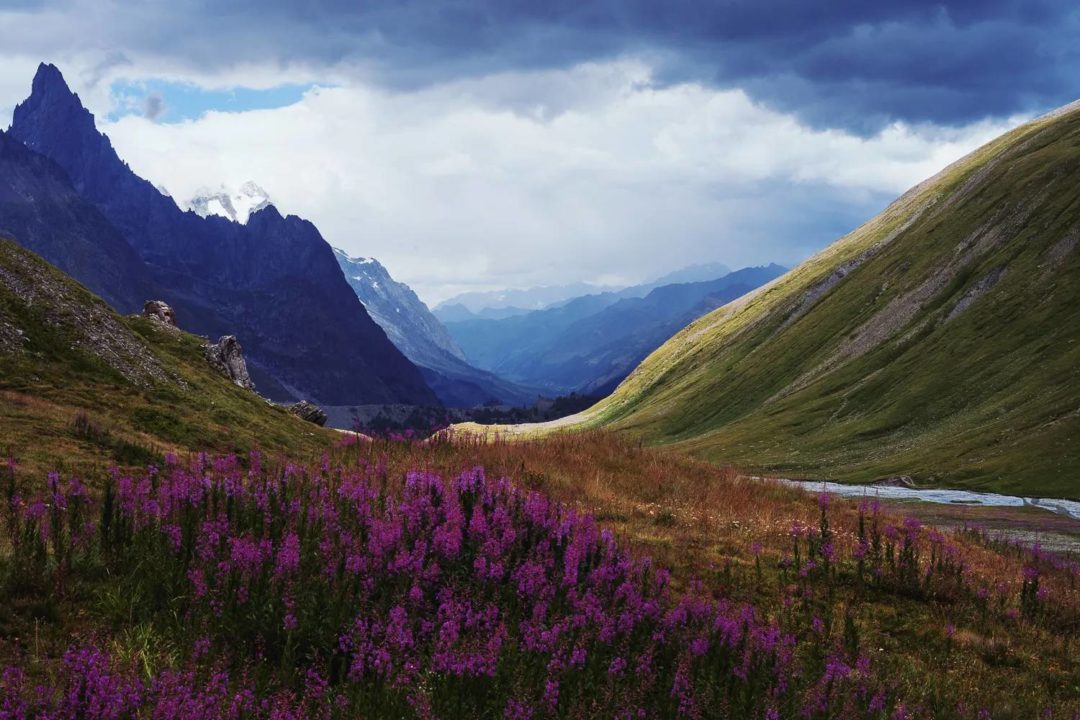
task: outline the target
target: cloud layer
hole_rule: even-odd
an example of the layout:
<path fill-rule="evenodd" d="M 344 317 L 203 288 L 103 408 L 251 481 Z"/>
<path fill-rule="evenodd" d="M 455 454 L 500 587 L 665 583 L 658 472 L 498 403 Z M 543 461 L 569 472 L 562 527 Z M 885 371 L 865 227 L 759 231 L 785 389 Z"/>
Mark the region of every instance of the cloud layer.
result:
<path fill-rule="evenodd" d="M 512 72 L 404 92 L 361 86 L 315 89 L 291 107 L 238 113 L 209 113 L 195 121 L 162 125 L 132 114 L 104 128 L 135 170 L 166 186 L 177 199 L 191 196 L 199 186 L 220 181 L 234 187 L 251 178 L 267 189 L 283 210 L 313 219 L 332 243 L 356 254 L 375 256 L 432 302 L 456 290 L 573 281 L 638 280 L 696 262 L 721 261 L 731 265 L 797 261 L 869 215 L 887 200 L 1011 125 L 1011 121 L 987 122 L 953 130 L 893 124 L 871 137 L 808 127 L 794 117 L 761 107 L 740 91 L 718 90 L 694 83 L 656 86 L 648 66 L 635 62 L 614 62 L 541 72 Z"/>
<path fill-rule="evenodd" d="M 306 3 L 278 0 L 195 1 L 19 0 L 0 8 L 0 117 L 25 95 L 38 61 L 55 61 L 135 169 L 183 200 L 201 187 L 255 181 L 268 189 L 281 209 L 315 220 L 331 242 L 357 254 L 375 256 L 432 302 L 461 290 L 586 281 L 638 281 L 693 262 L 794 263 L 856 225 L 903 190 L 1018 121 L 1074 99 L 1074 79 L 1080 72 L 1080 7 L 1063 0 L 874 3 L 857 0 L 811 3 L 800 0 L 668 0 L 322 0 Z"/>

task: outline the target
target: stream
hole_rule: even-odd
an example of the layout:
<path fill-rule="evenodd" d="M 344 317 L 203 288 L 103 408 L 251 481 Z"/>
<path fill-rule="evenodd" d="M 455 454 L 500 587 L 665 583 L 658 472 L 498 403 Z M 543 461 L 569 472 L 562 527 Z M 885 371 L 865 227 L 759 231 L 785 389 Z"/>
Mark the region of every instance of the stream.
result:
<path fill-rule="evenodd" d="M 781 483 L 813 492 L 826 492 L 840 496 L 876 498 L 883 500 L 918 501 L 937 504 L 994 507 L 1033 507 L 1042 509 L 1080 521 L 1080 501 L 1063 499 L 1024 497 L 963 490 L 935 489 L 923 489 L 900 486 L 848 484 L 818 481 L 801 481 L 778 479 Z"/>

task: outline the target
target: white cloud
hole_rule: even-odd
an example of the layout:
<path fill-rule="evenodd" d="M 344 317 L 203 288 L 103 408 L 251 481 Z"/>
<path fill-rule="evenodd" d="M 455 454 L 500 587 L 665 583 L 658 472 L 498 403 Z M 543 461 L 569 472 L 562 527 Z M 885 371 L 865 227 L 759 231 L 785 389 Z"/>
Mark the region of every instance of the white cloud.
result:
<path fill-rule="evenodd" d="M 39 61 L 28 56 L 6 56 L 0 58 L 0 127 L 6 128 L 10 123 L 12 113 L 16 104 L 26 97 L 30 90 L 31 81 Z"/>
<path fill-rule="evenodd" d="M 431 303 L 460 290 L 599 280 L 605 278 L 645 279 L 693 262 L 720 261 L 732 266 L 769 262 L 794 262 L 820 247 L 902 191 L 1019 121 L 981 123 L 954 130 L 896 124 L 867 139 L 838 130 L 812 130 L 791 117 L 754 104 L 742 91 L 713 89 L 695 84 L 654 87 L 647 64 L 628 60 L 534 73 L 510 72 L 402 93 L 379 89 L 343 72 L 331 78 L 337 87 L 312 90 L 296 105 L 272 110 L 212 114 L 179 124 L 160 124 L 132 115 L 102 127 L 134 170 L 183 199 L 203 186 L 254 181 L 266 188 L 282 211 L 312 219 L 330 242 L 354 254 L 375 256 Z M 100 81 L 86 98 L 102 117 L 108 101 Z M 167 79 L 223 83 L 188 76 L 158 68 Z M 240 74 L 268 80 L 273 70 L 249 68 Z M 110 77 L 138 77 L 131 66 L 118 66 Z M 311 79 L 307 71 L 291 70 L 285 80 Z"/>

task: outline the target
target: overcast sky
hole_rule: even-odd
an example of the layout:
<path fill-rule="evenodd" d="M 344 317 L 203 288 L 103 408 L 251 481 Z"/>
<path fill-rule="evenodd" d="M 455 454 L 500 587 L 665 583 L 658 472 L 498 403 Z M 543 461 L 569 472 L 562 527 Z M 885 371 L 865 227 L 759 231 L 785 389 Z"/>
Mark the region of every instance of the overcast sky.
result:
<path fill-rule="evenodd" d="M 248 2 L 143 2 L 2 0 L 0 9 L 0 118 L 25 96 L 38 61 L 56 62 L 131 167 L 183 201 L 203 186 L 261 184 L 282 211 L 313 219 L 329 242 L 355 255 L 374 255 L 432 305 L 458 291 L 585 281 L 612 284 L 640 281 L 691 263 L 719 261 L 733 267 L 771 262 L 794 264 L 866 219 L 902 191 L 1000 132 L 1080 96 L 1080 12 L 1072 2 L 783 2 L 422 0 L 387 2 L 252 0 Z"/>

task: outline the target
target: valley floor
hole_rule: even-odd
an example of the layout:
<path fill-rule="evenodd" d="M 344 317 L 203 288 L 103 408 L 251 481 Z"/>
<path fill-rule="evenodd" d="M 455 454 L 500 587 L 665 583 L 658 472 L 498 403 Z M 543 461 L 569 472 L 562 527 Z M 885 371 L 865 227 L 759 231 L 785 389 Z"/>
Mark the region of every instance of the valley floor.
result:
<path fill-rule="evenodd" d="M 709 602 L 745 604 L 761 622 L 773 623 L 799 647 L 787 672 L 798 691 L 779 709 L 781 717 L 1028 718 L 1034 716 L 1071 720 L 1080 705 L 1080 666 L 1076 659 L 1080 609 L 1080 566 L 1069 553 L 1077 537 L 1076 523 L 1043 511 L 859 502 L 813 495 L 782 485 L 748 479 L 735 471 L 636 444 L 608 433 L 556 434 L 541 440 L 492 440 L 466 436 L 416 443 L 359 440 L 343 433 L 323 461 L 309 468 L 281 464 L 268 453 L 236 477 L 294 478 L 299 494 L 318 478 L 351 472 L 394 506 L 408 500 L 419 479 L 456 488 L 481 467 L 490 484 L 504 477 L 521 492 L 533 492 L 593 519 L 636 558 L 651 557 L 651 567 L 670 569 L 673 598 L 708 597 Z M 11 559 L 0 563 L 4 601 L 0 606 L 0 659 L 27 669 L 30 677 L 56 679 L 64 651 L 74 642 L 95 642 L 143 668 L 148 677 L 193 663 L 189 622 L 176 623 L 177 613 L 203 623 L 218 662 L 242 671 L 248 661 L 227 652 L 224 637 L 270 637 L 290 610 L 275 603 L 260 611 L 271 614 L 243 631 L 204 616 L 183 572 L 168 582 L 180 583 L 164 595 L 134 577 L 118 559 L 78 552 L 70 559 L 65 583 L 58 588 L 51 559 L 41 570 L 43 581 L 27 577 Z M 372 717 L 421 715 L 401 694 L 357 677 L 333 684 L 348 697 L 387 704 Z M 286 689 L 311 662 L 285 647 L 289 673 L 259 664 L 248 668 Z M 445 703 L 445 693 L 466 691 L 437 673 L 429 675 L 431 702 Z M 167 569 L 177 559 L 150 534 L 137 543 Z M 1040 528 L 1053 542 L 1034 552 L 1010 541 Z M 15 472 L 16 492 L 32 502 L 44 481 Z M 620 686 L 606 670 L 598 671 L 593 697 L 606 697 Z M 373 571 L 388 594 L 407 593 L 388 568 Z M 301 631 L 330 611 L 297 606 Z M 243 601 L 224 595 L 226 616 L 243 623 Z M 244 520 L 275 539 L 280 525 L 262 526 L 261 513 Z M 100 498 L 105 476 L 87 476 L 90 496 Z M 877 702 L 870 695 L 859 701 L 859 687 L 881 694 L 884 711 L 867 710 Z M 442 565 L 467 579 L 474 560 Z M 271 592 L 274 563 L 269 564 L 264 585 L 252 585 L 252 592 Z M 706 684 L 694 690 L 712 698 L 732 691 Z M 479 677 L 470 692 L 505 692 Z M 567 702 L 580 703 L 579 688 L 565 684 Z M 12 558 L 12 536 L 6 534 L 0 557 Z M 465 538 L 482 530 L 466 517 Z M 660 715 L 693 717 L 671 706 Z M 501 716 L 505 698 L 497 711 L 485 710 L 477 716 Z"/>

